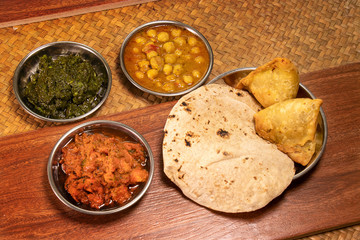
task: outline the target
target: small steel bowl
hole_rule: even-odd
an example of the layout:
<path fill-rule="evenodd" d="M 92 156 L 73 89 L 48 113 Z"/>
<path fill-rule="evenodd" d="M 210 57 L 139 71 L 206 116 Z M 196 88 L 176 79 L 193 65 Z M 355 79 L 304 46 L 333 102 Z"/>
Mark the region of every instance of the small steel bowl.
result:
<path fill-rule="evenodd" d="M 64 134 L 58 141 L 54 147 L 48 159 L 47 172 L 49 182 L 53 191 L 60 201 L 70 208 L 85 214 L 98 215 L 103 215 L 115 213 L 122 211 L 131 207 L 142 198 L 148 189 L 153 178 L 154 170 L 154 158 L 150 147 L 145 138 L 132 128 L 119 122 L 111 121 L 99 120 L 97 121 L 92 121 L 81 124 L 73 128 Z M 77 203 L 65 189 L 64 185 L 66 177 L 59 162 L 62 154 L 61 150 L 72 140 L 76 134 L 80 134 L 85 132 L 94 133 L 104 133 L 112 136 L 115 135 L 122 136 L 124 135 L 129 136 L 132 141 L 140 143 L 146 149 L 147 161 L 145 168 L 149 173 L 148 180 L 144 183 L 140 184 L 139 188 L 135 192 L 131 199 L 123 205 L 119 205 L 112 207 L 105 207 L 98 210 L 82 204 Z"/>
<path fill-rule="evenodd" d="M 58 42 L 54 42 L 43 45 L 35 49 L 25 56 L 16 68 L 13 79 L 13 89 L 16 97 L 23 109 L 31 115 L 41 120 L 53 122 L 61 122 L 63 123 L 77 121 L 85 118 L 97 111 L 103 104 L 107 98 L 110 92 L 112 81 L 112 76 L 110 68 L 105 59 L 95 50 L 83 44 L 69 41 L 62 41 Z M 107 83 L 106 90 L 102 97 L 101 101 L 92 109 L 88 112 L 80 116 L 68 119 L 56 119 L 43 116 L 33 110 L 30 103 L 26 101 L 22 93 L 25 86 L 30 80 L 31 75 L 35 74 L 38 70 L 40 57 L 46 54 L 54 59 L 60 56 L 74 54 L 81 56 L 84 60 L 88 60 L 94 68 L 97 74 L 105 76 Z"/>
<path fill-rule="evenodd" d="M 161 96 L 170 97 L 183 95 L 192 91 L 204 84 L 208 78 L 211 72 L 213 65 L 214 58 L 212 48 L 207 40 L 199 31 L 192 27 L 186 24 L 175 21 L 163 20 L 161 21 L 155 21 L 147 23 L 138 27 L 131 32 L 125 39 L 121 47 L 120 52 L 120 65 L 123 72 L 126 77 L 134 86 L 143 91 L 154 95 Z M 165 25 L 172 25 L 189 31 L 201 39 L 205 45 L 207 49 L 209 56 L 209 65 L 205 74 L 204 77 L 191 87 L 185 90 L 178 92 L 167 93 L 161 92 L 157 92 L 149 89 L 143 86 L 134 80 L 130 75 L 125 66 L 124 60 L 125 50 L 128 43 L 132 38 L 135 34 L 145 29 L 151 27 L 162 26 Z"/>
<path fill-rule="evenodd" d="M 321 106 L 320 108 L 320 113 L 318 121 L 317 131 L 315 136 L 317 144 L 315 152 L 312 158 L 308 164 L 304 167 L 299 164 L 295 163 L 296 172 L 293 180 L 299 179 L 309 172 L 319 161 L 325 149 L 326 144 L 328 135 L 328 128 L 326 119 L 325 114 Z M 246 68 L 240 68 L 229 71 L 222 74 L 209 81 L 208 84 L 232 84 L 237 81 L 246 76 L 252 71 L 257 68 L 251 67 Z M 300 98 L 306 98 L 317 99 L 304 85 L 300 83 L 298 92 L 297 97 Z"/>

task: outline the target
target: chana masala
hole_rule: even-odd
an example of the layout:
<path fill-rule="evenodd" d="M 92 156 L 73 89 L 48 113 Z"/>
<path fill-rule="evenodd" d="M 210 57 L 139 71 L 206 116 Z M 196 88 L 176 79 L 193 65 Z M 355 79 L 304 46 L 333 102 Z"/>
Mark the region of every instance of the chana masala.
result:
<path fill-rule="evenodd" d="M 124 64 L 127 71 L 132 78 L 140 85 L 150 90 L 157 92 L 166 93 L 179 92 L 191 88 L 204 77 L 208 69 L 210 62 L 209 54 L 205 44 L 200 38 L 191 32 L 189 30 L 171 25 L 164 25 L 162 26 L 150 27 L 136 33 L 129 41 L 124 51 Z"/>
<path fill-rule="evenodd" d="M 76 135 L 74 139 L 62 149 L 62 155 L 60 162 L 63 170 L 67 176 L 65 183 L 65 189 L 73 198 L 77 202 L 91 207 L 92 208 L 99 209 L 105 206 L 113 206 L 126 203 L 132 196 L 134 192 L 139 186 L 139 184 L 144 182 L 148 179 L 149 173 L 145 168 L 147 159 L 147 156 L 144 148 L 141 144 L 127 141 L 119 136 L 108 136 L 102 133 L 84 133 L 80 135 Z"/>

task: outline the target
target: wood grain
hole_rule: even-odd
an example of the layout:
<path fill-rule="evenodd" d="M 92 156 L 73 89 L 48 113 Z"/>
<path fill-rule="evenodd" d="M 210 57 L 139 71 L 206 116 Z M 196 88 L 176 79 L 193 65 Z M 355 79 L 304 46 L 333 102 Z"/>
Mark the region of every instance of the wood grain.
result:
<path fill-rule="evenodd" d="M 42 21 L 64 17 L 72 16 L 87 13 L 111 9 L 144 3 L 157 0 L 71 0 L 54 1 L 52 0 L 33 0 L 29 1 L 19 0 L 0 0 L 0 28 L 5 27 Z"/>
<path fill-rule="evenodd" d="M 325 152 L 317 166 L 304 178 L 292 183 L 285 193 L 264 208 L 254 212 L 239 214 L 228 214 L 212 211 L 198 205 L 185 197 L 178 188 L 167 179 L 162 170 L 161 146 L 163 135 L 163 129 L 167 116 L 175 102 L 169 102 L 115 115 L 94 118 L 86 120 L 104 119 L 118 121 L 129 125 L 141 133 L 149 142 L 155 157 L 155 172 L 153 182 L 144 198 L 130 209 L 124 212 L 108 216 L 91 216 L 80 214 L 64 206 L 51 191 L 46 174 L 47 158 L 56 142 L 65 132 L 79 123 L 50 127 L 22 134 L 8 136 L 0 138 L 0 236 L 4 239 L 43 238 L 68 238 L 79 239 L 83 238 L 96 239 L 206 239 L 275 239 L 294 238 L 346 226 L 360 222 L 360 143 L 360 62 L 301 75 L 301 82 L 316 96 L 324 101 L 323 108 L 328 122 L 329 136 Z"/>

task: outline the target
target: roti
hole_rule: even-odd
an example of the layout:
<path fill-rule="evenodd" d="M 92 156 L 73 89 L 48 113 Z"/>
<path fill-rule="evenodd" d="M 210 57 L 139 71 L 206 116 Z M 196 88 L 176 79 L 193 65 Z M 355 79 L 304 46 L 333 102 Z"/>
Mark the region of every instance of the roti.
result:
<path fill-rule="evenodd" d="M 179 99 L 169 114 L 164 130 L 163 153 L 164 171 L 168 178 L 177 185 L 186 196 L 202 206 L 218 211 L 233 213 L 253 211 L 263 207 L 279 195 L 289 186 L 295 173 L 293 161 L 285 154 L 277 149 L 276 145 L 270 143 L 258 136 L 255 131 L 253 119 L 254 114 L 262 108 L 247 91 L 235 89 L 226 85 L 212 84 L 203 86 Z"/>

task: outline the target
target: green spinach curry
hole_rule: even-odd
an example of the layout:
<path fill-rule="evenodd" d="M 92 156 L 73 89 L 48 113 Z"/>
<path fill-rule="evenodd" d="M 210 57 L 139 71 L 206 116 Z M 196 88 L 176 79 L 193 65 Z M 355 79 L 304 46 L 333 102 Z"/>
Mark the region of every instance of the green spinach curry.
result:
<path fill-rule="evenodd" d="M 100 102 L 106 91 L 107 80 L 104 76 L 98 75 L 92 65 L 88 61 L 84 60 L 78 55 L 73 55 L 61 56 L 54 61 L 50 56 L 44 55 L 40 58 L 39 69 L 35 74 L 31 76 L 30 80 L 26 85 L 23 93 L 25 98 L 31 105 L 32 110 L 45 117 L 57 119 L 67 119 L 77 117 L 86 113 L 92 109 Z"/>

